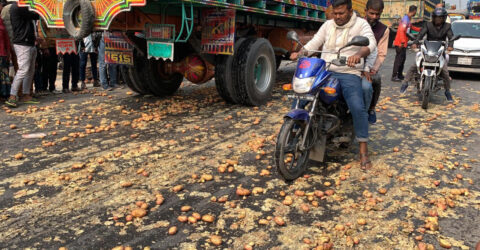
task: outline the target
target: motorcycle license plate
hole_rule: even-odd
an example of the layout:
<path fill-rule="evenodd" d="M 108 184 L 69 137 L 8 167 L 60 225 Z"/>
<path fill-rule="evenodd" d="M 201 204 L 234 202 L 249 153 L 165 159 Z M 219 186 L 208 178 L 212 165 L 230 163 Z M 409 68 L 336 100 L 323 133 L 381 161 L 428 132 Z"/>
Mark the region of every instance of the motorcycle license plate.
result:
<path fill-rule="evenodd" d="M 287 98 L 292 99 L 298 99 L 302 100 L 313 101 L 315 97 L 310 95 L 301 95 L 293 94 L 289 94 L 288 93 Z"/>
<path fill-rule="evenodd" d="M 441 65 L 438 63 L 433 63 L 425 62 L 424 61 L 423 66 L 438 67 Z"/>
<path fill-rule="evenodd" d="M 468 57 L 458 57 L 457 63 L 459 64 L 466 65 L 471 65 L 472 63 L 472 58 Z"/>

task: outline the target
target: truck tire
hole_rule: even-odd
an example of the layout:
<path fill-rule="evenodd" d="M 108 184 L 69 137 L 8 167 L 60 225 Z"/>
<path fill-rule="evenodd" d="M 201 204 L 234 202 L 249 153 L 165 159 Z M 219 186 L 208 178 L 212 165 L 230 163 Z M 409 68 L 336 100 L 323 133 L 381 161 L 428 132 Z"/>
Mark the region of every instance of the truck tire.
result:
<path fill-rule="evenodd" d="M 163 60 L 149 59 L 145 68 L 144 74 L 146 78 L 150 88 L 155 96 L 168 96 L 173 94 L 177 91 L 181 84 L 183 80 L 183 75 L 176 73 L 169 75 L 165 75 L 163 72 Z"/>
<path fill-rule="evenodd" d="M 134 66 L 130 67 L 128 67 L 128 73 L 132 82 L 132 83 L 139 91 L 140 92 L 146 94 L 153 94 L 153 91 L 152 91 L 147 83 L 147 80 L 144 74 L 144 70 L 146 66 L 146 61 L 147 63 L 146 57 L 140 53 L 137 49 L 134 49 L 133 53 L 134 57 Z"/>
<path fill-rule="evenodd" d="M 215 67 L 215 82 L 217 91 L 222 98 L 228 103 L 238 104 L 240 101 L 234 93 L 232 69 L 234 58 L 238 53 L 237 52 L 239 47 L 245 40 L 245 38 L 241 38 L 236 41 L 235 42 L 234 55 L 230 56 L 222 55 L 218 56 Z"/>
<path fill-rule="evenodd" d="M 263 38 L 250 38 L 241 44 L 238 50 L 237 56 L 234 57 L 233 75 L 235 80 L 234 83 L 234 93 L 240 99 L 240 103 L 246 105 L 258 106 L 266 103 L 271 97 L 271 93 L 275 82 L 276 70 L 276 64 L 274 51 L 269 41 Z"/>
<path fill-rule="evenodd" d="M 67 0 L 64 5 L 63 14 L 63 19 L 65 28 L 70 35 L 76 40 L 82 39 L 92 33 L 95 19 L 95 12 L 93 6 L 89 0 Z M 81 15 L 81 21 L 79 17 L 80 17 Z"/>
<path fill-rule="evenodd" d="M 147 94 L 147 93 L 140 89 L 138 87 L 132 80 L 129 74 L 129 68 L 132 66 L 126 66 L 122 65 L 121 67 L 120 65 L 120 73 L 123 79 L 123 80 L 130 89 L 139 94 L 143 95 Z"/>

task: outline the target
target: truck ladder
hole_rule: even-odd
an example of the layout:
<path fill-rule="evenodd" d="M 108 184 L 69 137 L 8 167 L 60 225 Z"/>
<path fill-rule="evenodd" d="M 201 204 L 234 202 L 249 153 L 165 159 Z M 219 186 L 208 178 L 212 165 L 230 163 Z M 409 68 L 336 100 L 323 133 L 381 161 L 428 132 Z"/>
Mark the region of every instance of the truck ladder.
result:
<path fill-rule="evenodd" d="M 189 3 L 190 7 L 190 15 L 188 18 L 185 3 L 186 2 L 182 1 L 182 25 L 180 29 L 179 33 L 176 39 L 175 38 L 175 42 L 187 42 L 193 30 L 194 21 L 193 18 L 194 18 L 193 5 L 191 2 Z M 186 36 L 183 40 L 181 38 L 183 34 L 184 30 L 186 30 Z"/>

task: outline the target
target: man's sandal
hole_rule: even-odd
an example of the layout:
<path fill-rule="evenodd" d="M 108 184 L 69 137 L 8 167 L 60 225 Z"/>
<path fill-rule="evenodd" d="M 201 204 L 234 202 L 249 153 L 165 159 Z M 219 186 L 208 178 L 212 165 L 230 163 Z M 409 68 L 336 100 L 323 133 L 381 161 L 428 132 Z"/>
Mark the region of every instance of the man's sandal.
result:
<path fill-rule="evenodd" d="M 360 161 L 360 166 L 362 170 L 368 170 L 372 168 L 372 164 L 370 160 L 369 159 L 366 161 L 362 161 L 363 158 L 368 158 L 368 154 L 361 154 Z"/>
<path fill-rule="evenodd" d="M 6 104 L 11 107 L 14 108 L 18 107 L 18 101 L 15 99 L 7 99 L 9 100 L 5 101 L 5 105 Z"/>

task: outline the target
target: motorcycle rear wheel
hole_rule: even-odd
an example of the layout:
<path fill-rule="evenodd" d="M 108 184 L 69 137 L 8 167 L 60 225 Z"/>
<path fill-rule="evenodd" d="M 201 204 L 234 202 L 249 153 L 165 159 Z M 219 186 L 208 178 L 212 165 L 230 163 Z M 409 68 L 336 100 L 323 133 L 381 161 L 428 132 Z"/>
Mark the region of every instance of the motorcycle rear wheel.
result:
<path fill-rule="evenodd" d="M 291 181 L 296 179 L 300 176 L 307 170 L 310 151 L 310 148 L 303 151 L 299 149 L 305 134 L 306 122 L 304 121 L 294 120 L 290 118 L 286 118 L 278 136 L 275 151 L 275 162 L 279 172 L 286 181 Z M 310 144 L 308 137 L 306 144 Z M 310 132 L 307 136 L 311 137 Z"/>

